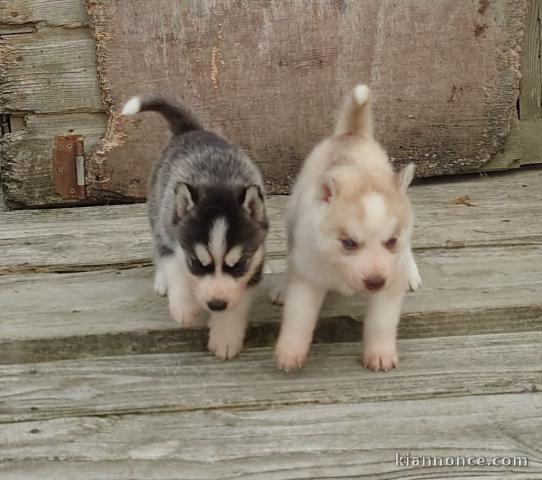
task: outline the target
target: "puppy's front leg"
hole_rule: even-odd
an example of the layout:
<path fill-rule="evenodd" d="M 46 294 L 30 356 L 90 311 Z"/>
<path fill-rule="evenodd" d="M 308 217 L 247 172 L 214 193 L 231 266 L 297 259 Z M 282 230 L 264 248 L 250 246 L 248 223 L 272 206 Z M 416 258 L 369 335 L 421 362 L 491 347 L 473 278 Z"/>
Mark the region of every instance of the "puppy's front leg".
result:
<path fill-rule="evenodd" d="M 160 263 L 160 273 L 165 277 L 167 285 L 166 288 L 168 299 L 170 313 L 174 319 L 179 325 L 184 327 L 192 325 L 200 310 L 193 295 L 191 287 L 188 281 L 187 274 L 180 260 L 175 255 L 161 256 Z"/>
<path fill-rule="evenodd" d="M 313 333 L 321 306 L 327 290 L 309 283 L 295 274 L 289 274 L 287 280 L 284 303 L 283 319 L 280 333 L 275 352 L 278 367 L 286 371 L 296 368 L 300 368 L 306 360 L 312 339 Z"/>
<path fill-rule="evenodd" d="M 407 254 L 407 269 L 408 275 L 407 277 L 409 290 L 413 292 L 417 291 L 422 285 L 422 279 L 420 274 L 415 260 L 411 248 L 409 248 Z"/>
<path fill-rule="evenodd" d="M 232 310 L 212 313 L 209 323 L 209 334 L 208 349 L 217 357 L 223 360 L 231 359 L 237 356 L 242 350 L 246 327 L 248 322 L 248 315 L 252 301 L 253 293 L 253 289 L 247 288 L 242 294 L 238 304 Z"/>
<path fill-rule="evenodd" d="M 385 290 L 371 295 L 368 300 L 368 306 L 363 326 L 363 365 L 367 368 L 374 371 L 387 371 L 398 366 L 398 357 L 396 345 L 396 336 L 404 294 L 402 281 L 400 286 L 390 286 L 390 290 Z"/>

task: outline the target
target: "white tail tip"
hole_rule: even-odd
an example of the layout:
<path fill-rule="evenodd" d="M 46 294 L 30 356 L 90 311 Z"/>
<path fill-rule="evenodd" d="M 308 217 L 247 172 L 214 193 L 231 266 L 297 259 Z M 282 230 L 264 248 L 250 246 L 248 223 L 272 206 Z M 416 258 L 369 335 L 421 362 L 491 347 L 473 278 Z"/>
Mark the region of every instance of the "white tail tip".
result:
<path fill-rule="evenodd" d="M 363 84 L 359 85 L 354 88 L 354 97 L 358 105 L 363 105 L 369 98 L 370 94 L 370 90 L 368 86 Z"/>
<path fill-rule="evenodd" d="M 131 116 L 137 114 L 141 109 L 141 101 L 139 97 L 133 97 L 125 104 L 121 113 L 125 116 Z"/>

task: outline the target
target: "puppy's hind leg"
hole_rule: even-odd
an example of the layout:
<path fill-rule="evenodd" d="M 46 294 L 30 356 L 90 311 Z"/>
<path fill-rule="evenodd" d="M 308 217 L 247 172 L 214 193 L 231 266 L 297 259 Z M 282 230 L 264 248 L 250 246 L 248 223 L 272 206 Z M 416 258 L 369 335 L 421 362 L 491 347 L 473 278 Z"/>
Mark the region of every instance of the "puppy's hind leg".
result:
<path fill-rule="evenodd" d="M 161 257 L 161 273 L 165 277 L 167 285 L 167 293 L 170 313 L 176 322 L 181 326 L 191 326 L 200 310 L 193 295 L 191 287 L 188 281 L 187 274 L 180 260 L 174 255 L 170 255 Z"/>
<path fill-rule="evenodd" d="M 212 312 L 209 324 L 209 336 L 208 347 L 209 351 L 222 360 L 227 360 L 236 357 L 242 350 L 246 327 L 248 322 L 248 315 L 252 301 L 253 293 L 252 289 L 248 288 L 243 292 L 240 300 L 236 307 L 229 311 L 217 312 Z"/>
<path fill-rule="evenodd" d="M 326 294 L 326 290 L 310 283 L 294 274 L 290 274 L 287 281 L 285 294 L 283 318 L 279 338 L 275 350 L 275 355 L 279 369 L 287 371 L 302 367 L 307 357 L 320 309 Z"/>

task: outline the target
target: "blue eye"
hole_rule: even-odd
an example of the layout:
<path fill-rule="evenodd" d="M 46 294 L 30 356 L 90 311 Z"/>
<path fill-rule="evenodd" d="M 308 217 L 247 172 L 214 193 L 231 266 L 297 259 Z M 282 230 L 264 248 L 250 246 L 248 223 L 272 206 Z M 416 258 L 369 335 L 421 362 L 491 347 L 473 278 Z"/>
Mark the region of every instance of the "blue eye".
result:
<path fill-rule="evenodd" d="M 345 238 L 347 239 L 341 239 L 341 242 L 343 246 L 346 250 L 352 251 L 358 249 L 359 246 L 357 242 L 349 238 Z"/>

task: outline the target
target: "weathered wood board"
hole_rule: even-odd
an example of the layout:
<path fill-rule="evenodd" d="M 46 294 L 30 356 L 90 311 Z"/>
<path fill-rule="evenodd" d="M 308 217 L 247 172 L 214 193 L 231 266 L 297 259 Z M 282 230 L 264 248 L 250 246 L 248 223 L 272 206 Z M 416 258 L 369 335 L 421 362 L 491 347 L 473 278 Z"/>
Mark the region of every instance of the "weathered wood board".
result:
<path fill-rule="evenodd" d="M 234 362 L 221 362 L 207 353 L 190 353 L 107 357 L 16 365 L 0 365 L 0 423 L 50 419 L 75 416 L 170 412 L 223 408 L 256 408 L 291 405 L 371 402 L 487 394 L 534 393 L 542 389 L 542 364 L 540 360 L 542 332 L 465 336 L 400 340 L 401 368 L 385 373 L 375 373 L 362 368 L 360 361 L 360 346 L 356 343 L 313 345 L 310 358 L 305 368 L 290 375 L 276 369 L 271 348 L 249 349 Z"/>
<path fill-rule="evenodd" d="M 525 120 L 542 119 L 542 41 L 541 43 L 542 31 L 541 21 L 542 13 L 542 0 L 531 0 L 525 27 L 525 32 L 523 43 L 521 91 L 519 106 L 520 119 Z"/>
<path fill-rule="evenodd" d="M 152 291 L 152 272 L 150 267 L 123 271 L 88 272 L 77 274 L 14 275 L 0 276 L 0 363 L 36 361 L 51 358 L 71 358 L 75 356 L 169 351 L 205 350 L 207 331 L 206 327 L 179 329 L 169 316 L 167 302 Z M 421 290 L 408 296 L 403 310 L 400 337 L 416 337 L 542 330 L 542 308 L 540 304 L 542 281 L 540 262 L 542 251 L 540 246 L 522 246 L 518 247 L 447 250 L 429 250 L 418 255 L 418 262 L 425 284 Z M 361 338 L 360 322 L 364 313 L 362 297 L 347 298 L 330 293 L 321 312 L 321 328 L 316 335 L 316 341 L 355 341 Z M 280 282 L 280 274 L 267 274 L 258 292 L 251 314 L 251 326 L 247 341 L 247 346 L 264 346 L 274 343 L 282 310 L 268 302 L 268 292 Z"/>
<path fill-rule="evenodd" d="M 110 114 L 108 134 L 89 161 L 90 195 L 105 198 L 143 198 L 149 165 L 159 154 L 166 138 L 164 122 L 150 115 L 129 126 L 114 113 L 131 95 L 164 90 L 174 91 L 211 127 L 223 132 L 246 148 L 260 164 L 272 193 L 286 192 L 300 164 L 316 141 L 329 133 L 342 95 L 360 80 L 370 83 L 375 91 L 378 135 L 398 164 L 415 160 L 420 176 L 480 169 L 501 147 L 515 113 L 519 81 L 519 52 L 527 0 L 449 0 L 315 1 L 203 1 L 169 2 L 86 0 L 96 40 L 101 88 Z"/>
<path fill-rule="evenodd" d="M 31 478 L 68 478 L 76 480 L 162 480 L 250 478 L 256 480 L 295 480 L 303 478 L 398 479 L 442 478 L 455 479 L 542 479 L 540 441 L 542 394 L 509 394 L 377 403 L 318 405 L 249 409 L 225 409 L 143 415 L 69 417 L 65 419 L 7 424 L 1 425 L 5 436 L 0 442 L 0 472 L 6 480 L 27 480 Z M 509 467 L 429 467 L 396 465 L 396 454 L 407 454 L 431 457 L 480 455 L 488 458 L 508 456 L 527 457 L 529 464 Z"/>
<path fill-rule="evenodd" d="M 153 295 L 149 232 L 143 204 L 107 207 L 9 212 L 0 215 L 0 249 L 5 252 L 0 261 L 0 362 L 8 362 L 136 352 L 167 352 L 205 349 L 206 333 L 204 328 L 179 330 L 168 316 L 165 300 Z M 400 334 L 403 338 L 540 330 L 542 314 L 540 307 L 542 224 L 532 220 L 542 216 L 542 170 L 520 172 L 413 186 L 412 195 L 417 214 L 414 245 L 424 280 L 423 289 L 407 298 Z M 285 197 L 273 196 L 269 200 L 271 231 L 268 246 L 267 275 L 254 307 L 247 346 L 265 346 L 274 342 L 280 310 L 267 302 L 267 291 L 279 281 L 279 273 L 284 271 L 286 247 L 283 219 Z M 363 312 L 363 300 L 330 296 L 322 313 L 322 323 L 315 341 L 352 341 L 358 339 Z"/>
<path fill-rule="evenodd" d="M 113 268 L 124 268 L 149 265 L 151 260 L 150 234 L 145 205 L 132 205 L 95 207 L 90 208 L 8 212 L 0 216 L 0 249 L 9 253 L 0 257 L 0 274 L 31 272 L 67 272 Z M 411 186 L 410 194 L 415 211 L 414 248 L 418 251 L 431 249 L 542 244 L 542 225 L 531 218 L 542 218 L 542 170 L 530 170 L 476 178 L 471 177 Z M 286 252 L 286 238 L 284 220 L 285 196 L 269 196 L 268 211 L 271 226 L 267 246 L 269 265 L 274 272 L 279 269 Z M 467 195 L 470 199 L 471 206 L 457 202 Z"/>
<path fill-rule="evenodd" d="M 96 45 L 88 27 L 85 5 L 82 0 L 8 0 L 0 3 L 0 111 L 10 113 L 21 120 L 22 127 L 2 140 L 2 183 L 6 203 L 12 207 L 70 203 L 54 193 L 52 165 L 53 137 L 57 135 L 78 134 L 84 136 L 87 151 L 105 134 L 106 123 L 96 71 Z"/>
<path fill-rule="evenodd" d="M 106 127 L 106 116 L 101 113 L 82 113 L 36 114 L 30 113 L 25 115 L 25 128 L 8 135 L 2 142 L 2 183 L 5 195 L 5 199 L 10 207 L 32 206 L 46 204 L 66 204 L 73 203 L 62 198 L 54 192 L 53 184 L 52 157 L 55 135 L 70 135 L 76 133 L 83 136 L 87 148 L 91 149 L 102 137 Z"/>

